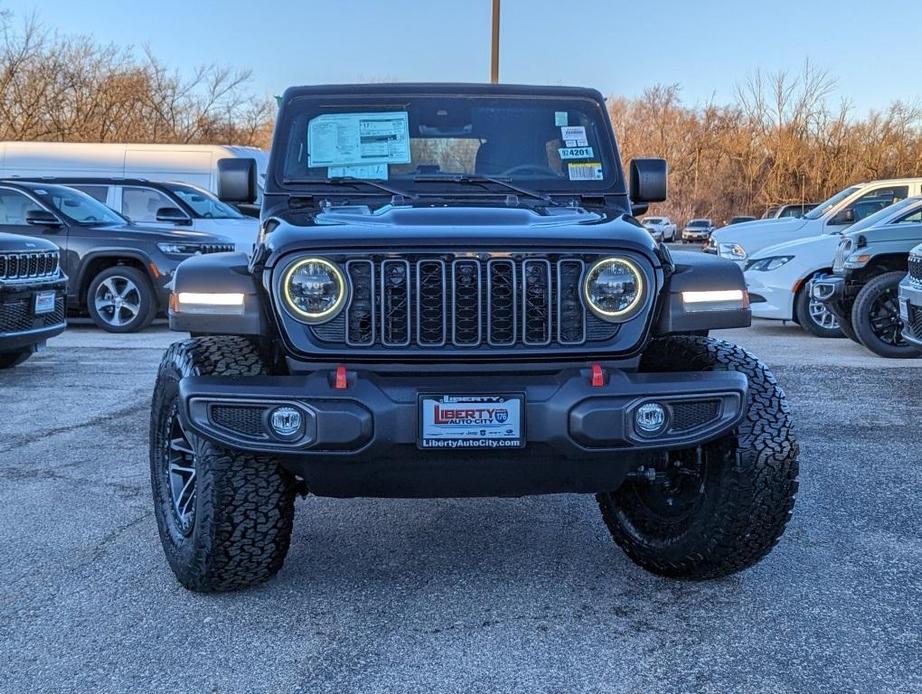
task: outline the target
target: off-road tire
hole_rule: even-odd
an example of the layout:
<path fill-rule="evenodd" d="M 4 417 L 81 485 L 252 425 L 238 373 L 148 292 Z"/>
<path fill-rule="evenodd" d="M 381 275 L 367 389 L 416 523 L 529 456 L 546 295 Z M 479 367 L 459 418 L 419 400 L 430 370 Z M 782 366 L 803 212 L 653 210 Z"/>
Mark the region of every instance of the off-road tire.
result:
<path fill-rule="evenodd" d="M 845 333 L 839 327 L 831 328 L 821 325 L 814 321 L 810 313 L 810 304 L 811 300 L 809 286 L 806 282 L 795 297 L 794 310 L 796 319 L 801 328 L 815 336 L 823 338 L 839 338 L 843 337 Z"/>
<path fill-rule="evenodd" d="M 176 405 L 179 379 L 190 375 L 253 376 L 267 373 L 267 368 L 255 345 L 245 337 L 218 336 L 193 339 L 171 345 L 162 359 L 153 396 L 150 430 L 150 460 L 152 489 L 159 532 L 168 563 L 182 585 L 196 592 L 216 592 L 245 588 L 268 580 L 280 570 L 288 550 L 292 530 L 296 487 L 294 477 L 278 465 L 274 458 L 225 449 L 186 433 L 194 452 L 195 484 L 194 515 L 191 530 L 183 531 L 175 515 L 166 466 L 169 453 L 170 428 Z"/>
<path fill-rule="evenodd" d="M 30 348 L 8 352 L 0 352 L 0 369 L 5 369 L 14 367 L 26 361 L 35 352 Z"/>
<path fill-rule="evenodd" d="M 148 327 L 156 317 L 157 309 L 157 302 L 149 277 L 142 271 L 132 266 L 113 266 L 100 271 L 89 284 L 85 298 L 87 310 L 91 319 L 100 328 L 108 332 L 117 333 L 128 333 L 141 331 Z M 129 321 L 121 325 L 114 325 L 106 320 L 98 311 L 95 304 L 95 296 L 101 284 L 108 279 L 120 277 L 128 279 L 137 287 L 139 298 L 139 309 L 137 315 Z"/>
<path fill-rule="evenodd" d="M 885 294 L 889 293 L 897 303 L 898 301 L 899 285 L 906 272 L 896 271 L 882 274 L 867 282 L 858 294 L 853 304 L 851 317 L 854 330 L 861 343 L 868 349 L 879 356 L 887 358 L 915 358 L 922 355 L 919 350 L 904 340 L 898 344 L 891 344 L 877 335 L 871 324 L 871 314 L 874 309 L 874 303 Z"/>
<path fill-rule="evenodd" d="M 694 499 L 682 517 L 660 514 L 644 501 L 652 483 L 644 479 L 629 479 L 616 492 L 599 494 L 597 498 L 605 521 L 616 543 L 640 566 L 661 576 L 695 579 L 711 579 L 735 573 L 759 562 L 779 540 L 791 515 L 798 486 L 798 444 L 793 435 L 791 418 L 784 394 L 769 370 L 755 357 L 739 347 L 711 338 L 678 336 L 654 340 L 642 356 L 641 368 L 648 372 L 737 370 L 749 378 L 747 413 L 734 432 L 702 447 L 701 485 L 693 487 Z M 688 451 L 677 455 L 695 455 Z"/>

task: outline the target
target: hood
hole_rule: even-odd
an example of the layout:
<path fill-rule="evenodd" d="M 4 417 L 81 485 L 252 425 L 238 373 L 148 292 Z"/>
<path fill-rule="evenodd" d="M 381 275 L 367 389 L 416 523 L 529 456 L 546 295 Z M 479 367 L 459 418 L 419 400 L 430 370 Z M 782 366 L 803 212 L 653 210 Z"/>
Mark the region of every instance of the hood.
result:
<path fill-rule="evenodd" d="M 619 212 L 591 211 L 582 208 L 554 207 L 539 211 L 527 208 L 457 206 L 437 207 L 386 206 L 370 213 L 364 206 L 328 209 L 317 213 L 293 211 L 266 221 L 272 231 L 267 236 L 267 246 L 274 252 L 332 245 L 343 247 L 419 248 L 445 245 L 457 249 L 466 247 L 475 250 L 495 250 L 505 247 L 526 248 L 538 245 L 597 248 L 617 248 L 636 251 L 655 259 L 657 246 L 646 229 L 631 216 Z"/>
<path fill-rule="evenodd" d="M 232 243 L 231 239 L 225 236 L 201 231 L 157 228 L 136 224 L 129 225 L 96 227 L 88 227 L 98 232 L 104 232 L 108 238 L 129 240 L 140 237 L 151 242 L 170 241 L 184 241 L 194 243 Z M 79 233 L 80 227 L 71 227 L 71 233 Z"/>
<path fill-rule="evenodd" d="M 764 234 L 792 232 L 800 229 L 806 225 L 807 221 L 800 218 L 783 218 L 779 219 L 758 220 L 736 224 L 721 228 L 714 232 L 713 237 L 720 242 L 732 242 L 739 243 L 745 247 L 747 246 L 746 242 Z M 774 240 L 773 236 L 768 238 L 769 242 Z"/>
<path fill-rule="evenodd" d="M 238 251 L 250 253 L 257 240 L 259 229 L 259 220 L 251 217 L 247 217 L 240 219 L 221 219 L 197 218 L 193 220 L 193 229 L 226 238 L 234 242 Z"/>
<path fill-rule="evenodd" d="M 860 236 L 865 236 L 870 243 L 895 242 L 917 242 L 922 241 L 922 224 L 910 223 L 908 224 L 887 224 L 880 226 L 875 226 L 850 233 L 845 234 L 846 237 L 855 240 Z"/>
<path fill-rule="evenodd" d="M 0 232 L 0 253 L 9 252 L 30 252 L 59 251 L 58 246 L 48 240 L 26 236 Z"/>
<path fill-rule="evenodd" d="M 824 252 L 828 249 L 830 262 L 841 238 L 839 234 L 825 234 L 823 235 L 806 237 L 765 247 L 750 256 L 750 260 L 756 260 L 774 256 L 787 255 L 797 256 L 798 254 Z"/>

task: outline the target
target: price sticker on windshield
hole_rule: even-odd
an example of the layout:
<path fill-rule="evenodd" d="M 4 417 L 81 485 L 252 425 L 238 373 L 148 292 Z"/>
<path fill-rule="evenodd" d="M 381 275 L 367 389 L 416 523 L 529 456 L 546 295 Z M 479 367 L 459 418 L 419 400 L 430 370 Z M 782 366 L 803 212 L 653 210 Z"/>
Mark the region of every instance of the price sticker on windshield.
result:
<path fill-rule="evenodd" d="M 563 148 L 558 148 L 559 155 L 562 160 L 587 159 L 592 159 L 594 156 L 593 147 L 565 147 Z"/>
<path fill-rule="evenodd" d="M 583 147 L 588 147 L 588 142 L 585 126 L 565 126 L 561 128 L 561 137 L 568 148 Z"/>

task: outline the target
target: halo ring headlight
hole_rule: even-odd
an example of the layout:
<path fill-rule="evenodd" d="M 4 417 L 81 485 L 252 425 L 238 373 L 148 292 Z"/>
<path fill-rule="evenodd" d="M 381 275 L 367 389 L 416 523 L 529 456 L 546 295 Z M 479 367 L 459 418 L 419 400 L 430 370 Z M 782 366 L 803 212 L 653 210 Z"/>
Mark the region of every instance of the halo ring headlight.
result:
<path fill-rule="evenodd" d="M 348 293 L 348 286 L 342 270 L 335 264 L 323 258 L 309 257 L 296 261 L 285 271 L 280 288 L 286 308 L 296 319 L 309 323 L 321 323 L 332 319 L 344 308 Z"/>
<path fill-rule="evenodd" d="M 645 280 L 644 275 L 636 263 L 626 258 L 613 256 L 601 259 L 594 263 L 585 274 L 582 287 L 583 299 L 594 315 L 603 320 L 610 322 L 622 322 L 633 316 L 642 305 L 645 297 Z"/>

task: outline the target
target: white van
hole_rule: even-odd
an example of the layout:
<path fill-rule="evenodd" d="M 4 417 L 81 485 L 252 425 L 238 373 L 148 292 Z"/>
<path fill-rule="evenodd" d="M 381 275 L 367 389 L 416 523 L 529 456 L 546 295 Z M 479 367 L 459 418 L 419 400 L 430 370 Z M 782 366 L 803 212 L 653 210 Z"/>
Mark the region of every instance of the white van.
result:
<path fill-rule="evenodd" d="M 260 200 L 268 159 L 268 153 L 255 147 L 226 145 L 139 144 L 24 142 L 0 142 L 0 178 L 75 177 L 106 178 L 134 178 L 152 181 L 176 181 L 191 184 L 217 194 L 217 161 L 228 158 L 251 158 L 257 161 L 257 179 Z"/>

